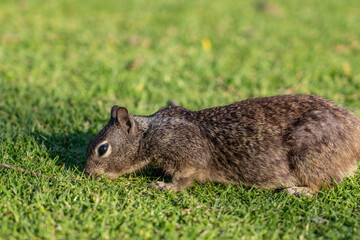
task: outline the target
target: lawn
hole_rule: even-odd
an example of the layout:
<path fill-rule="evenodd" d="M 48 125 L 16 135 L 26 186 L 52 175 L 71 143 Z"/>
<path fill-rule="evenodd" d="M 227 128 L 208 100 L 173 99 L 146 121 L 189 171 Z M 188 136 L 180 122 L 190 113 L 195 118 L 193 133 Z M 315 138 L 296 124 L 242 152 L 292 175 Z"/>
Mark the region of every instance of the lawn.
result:
<path fill-rule="evenodd" d="M 0 162 L 28 171 L 13 170 L 0 165 L 0 239 L 256 239 L 360 239 L 360 171 L 335 189 L 323 191 L 311 198 L 289 196 L 278 190 L 269 191 L 214 183 L 196 184 L 182 192 L 175 193 L 146 188 L 146 184 L 164 178 L 158 169 L 149 169 L 113 180 L 86 178 L 83 173 L 87 144 L 108 121 L 113 104 L 127 107 L 132 114 L 150 114 L 174 100 L 180 105 L 194 110 L 214 106 L 227 104 L 248 98 L 282 94 L 305 93 L 321 95 L 345 106 L 360 117 L 360 2 L 356 0 L 341 1 L 337 0 L 318 1 L 306 0 L 244 1 L 226 0 L 222 1 L 108 0 L 101 1 L 69 0 L 48 1 L 32 0 L 0 0 Z"/>

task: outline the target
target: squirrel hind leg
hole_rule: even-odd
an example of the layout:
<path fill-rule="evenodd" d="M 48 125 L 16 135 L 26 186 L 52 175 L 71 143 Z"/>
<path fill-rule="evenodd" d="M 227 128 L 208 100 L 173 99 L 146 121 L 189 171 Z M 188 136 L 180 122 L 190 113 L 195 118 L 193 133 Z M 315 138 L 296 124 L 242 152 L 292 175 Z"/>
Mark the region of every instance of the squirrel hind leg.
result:
<path fill-rule="evenodd" d="M 351 173 L 360 155 L 357 149 L 360 145 L 358 140 L 353 141 L 360 132 L 357 130 L 351 130 L 345 120 L 341 121 L 337 116 L 325 111 L 314 111 L 308 113 L 296 122 L 290 132 L 288 140 L 290 146 L 289 157 L 290 166 L 298 180 L 297 186 L 307 186 L 314 190 L 318 190 L 326 186 L 332 186 L 335 182 L 339 183 L 343 178 Z"/>

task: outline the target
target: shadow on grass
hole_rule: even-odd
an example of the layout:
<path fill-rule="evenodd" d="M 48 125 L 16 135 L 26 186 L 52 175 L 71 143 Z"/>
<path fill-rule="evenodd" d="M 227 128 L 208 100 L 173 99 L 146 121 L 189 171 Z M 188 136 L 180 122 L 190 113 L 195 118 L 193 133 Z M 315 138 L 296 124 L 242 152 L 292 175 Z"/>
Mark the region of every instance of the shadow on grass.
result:
<path fill-rule="evenodd" d="M 95 134 L 91 132 L 86 132 L 74 131 L 76 132 L 68 133 L 50 134 L 39 132 L 33 133 L 38 142 L 40 142 L 44 144 L 48 150 L 49 156 L 52 159 L 56 159 L 56 164 L 60 165 L 64 165 L 65 168 L 72 169 L 78 169 L 79 171 L 83 171 L 86 159 L 86 155 L 87 147 L 91 140 L 94 138 Z"/>
<path fill-rule="evenodd" d="M 148 178 L 151 182 L 156 181 L 170 182 L 171 181 L 171 177 L 164 174 L 164 172 L 160 167 L 150 165 L 133 174 L 134 175 L 137 177 L 139 177 Z"/>

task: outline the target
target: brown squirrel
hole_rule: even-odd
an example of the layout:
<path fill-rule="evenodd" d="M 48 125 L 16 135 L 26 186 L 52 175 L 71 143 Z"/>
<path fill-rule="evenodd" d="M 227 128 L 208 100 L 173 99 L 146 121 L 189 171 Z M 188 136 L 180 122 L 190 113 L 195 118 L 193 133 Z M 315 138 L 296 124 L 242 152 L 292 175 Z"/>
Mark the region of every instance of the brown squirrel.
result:
<path fill-rule="evenodd" d="M 240 184 L 268 189 L 284 188 L 291 194 L 299 195 L 304 194 L 309 195 L 324 187 L 329 187 L 339 182 L 346 176 L 353 174 L 357 168 L 357 163 L 360 156 L 360 120 L 345 108 L 321 97 L 312 95 L 286 95 L 270 97 L 250 99 L 223 106 L 195 111 L 176 106 L 164 108 L 150 116 L 140 116 L 130 115 L 126 108 L 117 106 L 112 107 L 110 121 L 93 140 L 88 147 L 85 174 L 96 176 L 104 175 L 109 178 L 115 178 L 120 175 L 134 172 L 150 164 L 159 165 L 172 179 L 171 183 L 157 182 L 149 185 L 164 190 L 179 191 L 191 185 L 194 180 L 202 182 L 209 181 L 225 183 Z"/>

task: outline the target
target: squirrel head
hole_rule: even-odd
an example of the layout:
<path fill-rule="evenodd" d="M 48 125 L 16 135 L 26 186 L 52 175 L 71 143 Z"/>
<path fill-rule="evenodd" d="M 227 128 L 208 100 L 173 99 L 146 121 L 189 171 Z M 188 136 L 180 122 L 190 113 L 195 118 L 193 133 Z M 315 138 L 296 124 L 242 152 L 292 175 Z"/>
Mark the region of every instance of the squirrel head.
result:
<path fill-rule="evenodd" d="M 132 116 L 128 112 L 126 108 L 114 105 L 111 110 L 111 117 L 108 123 L 91 142 L 88 147 L 86 161 L 84 170 L 86 175 L 97 176 L 105 175 L 108 178 L 115 178 L 121 174 L 134 172 L 133 167 L 137 150 L 137 141 L 138 131 Z"/>

